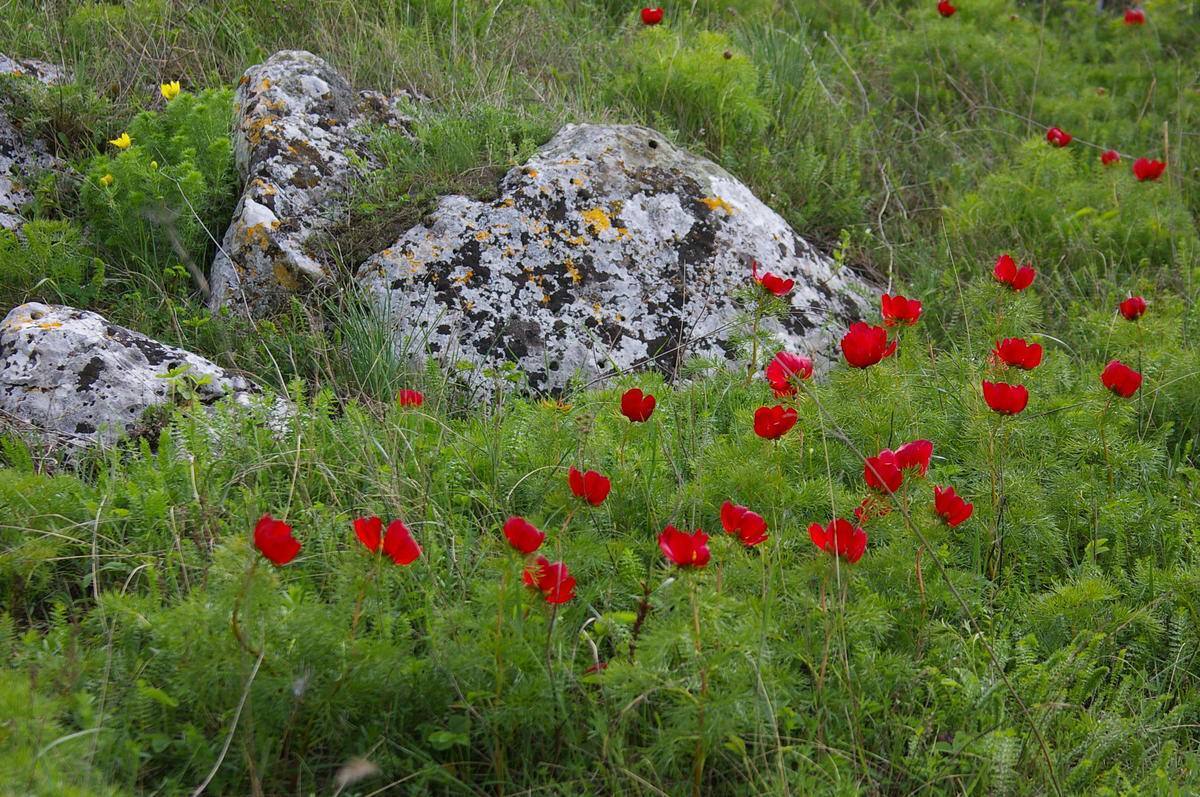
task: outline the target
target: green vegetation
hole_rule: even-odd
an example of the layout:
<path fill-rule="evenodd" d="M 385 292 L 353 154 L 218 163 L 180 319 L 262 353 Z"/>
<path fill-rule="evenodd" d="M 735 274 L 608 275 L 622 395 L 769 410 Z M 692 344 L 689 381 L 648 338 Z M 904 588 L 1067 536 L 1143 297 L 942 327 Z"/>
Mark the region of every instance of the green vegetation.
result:
<path fill-rule="evenodd" d="M 66 63 L 75 79 L 61 88 L 4 78 L 0 98 L 21 129 L 47 137 L 78 177 L 40 183 L 23 234 L 0 236 L 0 300 L 72 303 L 240 369 L 296 402 L 298 418 L 284 436 L 246 410 L 176 414 L 158 437 L 128 442 L 70 469 L 15 439 L 0 439 L 0 792 L 26 795 L 207 794 L 691 794 L 961 794 L 1172 794 L 1200 789 L 1200 697 L 1195 644 L 1200 623 L 1200 346 L 1200 237 L 1200 5 L 1152 0 L 1141 28 L 1090 1 L 965 0 L 949 19 L 921 2 L 696 2 L 667 7 L 662 27 L 642 27 L 635 5 L 568 0 L 286 3 L 0 2 L 0 38 L 6 53 Z M 331 266 L 345 274 L 452 191 L 483 197 L 563 121 L 645 123 L 729 168 L 821 248 L 926 306 L 918 326 L 900 330 L 899 355 L 862 371 L 840 366 L 799 393 L 797 426 L 775 444 L 753 434 L 754 409 L 778 403 L 763 382 L 694 362 L 689 384 L 670 388 L 649 375 L 549 400 L 512 394 L 483 407 L 455 392 L 444 375 L 389 355 L 381 322 L 346 293 L 253 324 L 207 313 L 189 265 L 204 272 L 237 197 L 229 132 L 232 88 L 244 69 L 282 46 L 318 52 L 361 87 L 415 90 L 414 139 L 379 130 L 373 141 L 382 166 L 357 184 L 346 221 L 322 246 Z M 820 553 L 805 529 L 852 513 L 865 494 L 862 458 L 920 437 L 935 442 L 929 477 L 908 476 L 886 514 L 867 521 L 868 549 L 855 565 Z M 554 609 L 520 582 L 522 563 L 499 529 L 515 513 L 547 532 L 546 556 L 569 564 L 577 596 Z M 1015 335 L 1046 346 L 1044 365 L 1005 380 L 1029 387 L 1029 409 L 1008 419 L 989 411 L 979 392 L 995 341 Z M 424 550 L 408 568 L 369 557 L 350 531 L 355 516 L 402 517 Z M 701 570 L 670 568 L 655 543 L 665 524 L 710 532 L 713 563 Z M 264 512 L 287 521 L 304 547 L 295 562 L 274 569 L 253 550 L 251 531 Z M 719 529 L 725 499 L 762 513 L 771 539 L 750 549 Z M 570 496 L 567 466 L 596 469 L 613 479 L 611 496 L 595 509 Z M 932 485 L 952 485 L 975 506 L 969 521 L 950 529 L 932 512 Z M 989 276 L 1003 250 L 1038 267 L 1032 288 L 1012 294 Z M 1104 391 L 1098 374 L 1115 357 L 1144 373 L 1145 385 L 1128 401 Z M 622 389 L 637 385 L 659 397 L 652 419 L 633 425 L 616 412 Z M 1169 162 L 1161 181 L 1136 182 L 1129 168 L 1140 155 Z M 1151 309 L 1135 324 L 1114 311 L 1128 294 L 1146 295 Z M 421 408 L 395 406 L 399 388 L 422 389 Z M 1067 149 L 1045 143 L 1051 124 L 1076 136 Z M 156 87 L 173 79 L 185 90 L 166 103 Z M 105 143 L 128 130 L 134 143 L 122 152 Z M 1105 168 L 1098 154 L 1112 147 L 1123 161 Z"/>

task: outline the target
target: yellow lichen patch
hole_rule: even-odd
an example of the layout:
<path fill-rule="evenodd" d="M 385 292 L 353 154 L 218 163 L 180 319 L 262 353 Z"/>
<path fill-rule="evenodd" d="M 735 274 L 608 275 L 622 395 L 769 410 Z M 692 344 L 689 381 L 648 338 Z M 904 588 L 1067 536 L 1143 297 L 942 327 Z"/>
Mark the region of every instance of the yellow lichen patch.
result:
<path fill-rule="evenodd" d="M 598 207 L 587 211 L 583 211 L 582 214 L 585 224 L 593 230 L 594 234 L 599 235 L 607 230 L 612 229 L 612 221 L 606 210 Z"/>
<path fill-rule="evenodd" d="M 539 174 L 538 170 L 528 166 L 525 170 L 526 175 L 532 178 L 537 178 Z"/>
<path fill-rule="evenodd" d="M 583 281 L 583 276 L 579 269 L 571 258 L 567 258 L 564 262 L 564 267 L 566 271 L 571 278 L 574 284 L 578 284 Z"/>
<path fill-rule="evenodd" d="M 514 199 L 511 197 L 506 197 L 498 202 L 498 207 L 513 207 L 515 203 Z"/>
<path fill-rule="evenodd" d="M 559 161 L 559 165 L 578 165 L 580 162 L 580 160 L 572 157 L 573 158 L 567 158 Z"/>
<path fill-rule="evenodd" d="M 453 279 L 454 284 L 459 285 L 465 285 L 473 276 L 473 269 L 468 268 L 465 273 Z"/>
<path fill-rule="evenodd" d="M 242 230 L 241 235 L 242 241 L 248 245 L 255 245 L 262 249 L 266 249 L 270 242 L 270 238 L 265 224 L 255 224 Z"/>
<path fill-rule="evenodd" d="M 586 239 L 582 236 L 570 234 L 570 231 L 565 229 L 559 229 L 556 232 L 565 242 L 573 246 L 582 246 L 586 243 Z"/>
<path fill-rule="evenodd" d="M 42 330 L 51 330 L 60 328 L 63 326 L 61 322 L 48 321 L 37 324 L 37 327 Z"/>
<path fill-rule="evenodd" d="M 463 303 L 463 307 L 464 311 L 469 313 L 473 310 L 475 306 L 475 302 L 472 300 L 468 300 Z"/>
<path fill-rule="evenodd" d="M 269 78 L 263 78 L 260 85 L 260 90 L 266 90 L 270 89 L 272 84 Z"/>
<path fill-rule="evenodd" d="M 503 253 L 505 257 L 510 258 L 514 257 L 516 253 L 512 246 L 508 246 L 504 249 Z"/>
<path fill-rule="evenodd" d="M 628 237 L 629 233 L 628 229 L 624 227 L 617 227 L 616 230 L 618 239 L 623 239 Z"/>
<path fill-rule="evenodd" d="M 288 290 L 294 291 L 299 289 L 300 285 L 296 277 L 292 271 L 288 269 L 285 263 L 277 261 L 273 265 L 273 273 L 278 284 Z"/>
<path fill-rule="evenodd" d="M 726 214 L 733 215 L 735 210 L 727 201 L 719 197 L 705 197 L 700 200 L 711 211 L 715 211 L 718 209 L 724 210 Z"/>
<path fill-rule="evenodd" d="M 579 187 L 579 186 L 583 186 L 585 181 L 580 177 L 575 177 L 570 180 L 572 185 Z"/>
<path fill-rule="evenodd" d="M 486 240 L 491 237 L 491 233 L 486 230 L 481 230 L 475 233 L 474 238 L 478 241 L 482 242 Z"/>

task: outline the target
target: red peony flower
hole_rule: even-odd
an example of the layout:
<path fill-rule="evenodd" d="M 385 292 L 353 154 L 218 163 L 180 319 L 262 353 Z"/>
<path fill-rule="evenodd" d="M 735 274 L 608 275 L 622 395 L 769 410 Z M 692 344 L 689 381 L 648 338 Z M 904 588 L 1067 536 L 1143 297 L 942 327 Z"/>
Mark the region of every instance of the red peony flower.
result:
<path fill-rule="evenodd" d="M 420 556 L 422 550 L 404 523 L 399 520 L 393 520 L 388 526 L 382 545 L 384 553 L 392 559 L 395 564 L 406 566 L 410 564 Z"/>
<path fill-rule="evenodd" d="M 379 551 L 382 539 L 382 520 L 377 516 L 371 517 L 360 517 L 353 520 L 353 529 L 357 538 L 370 552 L 375 553 Z"/>
<path fill-rule="evenodd" d="M 982 384 L 984 398 L 989 407 L 996 412 L 1005 415 L 1017 415 L 1026 408 L 1029 396 L 1027 388 L 1022 385 L 1016 385 L 998 382 L 991 382 L 984 380 Z"/>
<path fill-rule="evenodd" d="M 860 524 L 864 525 L 872 519 L 885 517 L 891 513 L 892 509 L 891 503 L 887 499 L 874 494 L 868 494 L 854 511 L 854 515 Z"/>
<path fill-rule="evenodd" d="M 721 508 L 721 520 L 724 530 L 728 533 L 737 534 L 743 544 L 750 547 L 760 544 L 768 539 L 766 522 L 762 516 L 741 505 L 737 505 L 725 500 Z"/>
<path fill-rule="evenodd" d="M 937 6 L 937 10 L 940 15 L 945 18 L 953 16 L 958 9 L 948 1 L 950 0 L 939 0 Z"/>
<path fill-rule="evenodd" d="M 585 500 L 593 506 L 598 506 L 603 503 L 609 494 L 611 487 L 610 480 L 596 471 L 590 470 L 584 473 L 571 466 L 568 473 L 568 484 L 573 494 L 577 497 Z"/>
<path fill-rule="evenodd" d="M 523 582 L 528 586 L 541 592 L 546 602 L 550 604 L 560 604 L 568 602 L 575 597 L 574 588 L 577 580 L 570 575 L 568 568 L 563 562 L 550 562 L 545 556 L 539 556 L 536 562 L 526 567 L 522 574 Z"/>
<path fill-rule="evenodd" d="M 645 422 L 651 417 L 656 405 L 656 400 L 654 396 L 649 394 L 644 394 L 640 388 L 631 388 L 622 395 L 620 403 L 620 412 L 632 422 Z"/>
<path fill-rule="evenodd" d="M 1129 8 L 1124 15 L 1124 24 L 1127 26 L 1139 26 L 1145 24 L 1146 19 L 1144 10 L 1137 8 Z"/>
<path fill-rule="evenodd" d="M 811 524 L 808 530 L 813 543 L 822 550 L 843 558 L 851 564 L 856 563 L 865 551 L 868 539 L 864 530 L 839 517 L 823 528 L 818 522 Z"/>
<path fill-rule="evenodd" d="M 641 19 L 644 24 L 649 26 L 658 25 L 662 21 L 664 14 L 664 10 L 660 7 L 655 8 L 641 8 Z"/>
<path fill-rule="evenodd" d="M 856 368 L 865 368 L 875 364 L 895 353 L 897 345 L 895 341 L 889 343 L 886 330 L 882 327 L 872 326 L 861 321 L 853 323 L 841 341 L 841 348 L 848 364 Z"/>
<path fill-rule="evenodd" d="M 911 326 L 917 324 L 922 312 L 922 303 L 918 300 L 908 299 L 901 295 L 891 296 L 885 293 L 881 298 L 881 313 L 884 325 L 890 327 L 901 325 Z"/>
<path fill-rule="evenodd" d="M 924 476 L 927 472 L 930 464 L 933 448 L 932 441 L 921 439 L 904 444 L 895 450 L 895 463 L 902 470 L 917 469 L 920 476 Z"/>
<path fill-rule="evenodd" d="M 1057 127 L 1051 127 L 1046 134 L 1046 140 L 1054 146 L 1061 148 L 1069 145 L 1073 137 L 1069 134 Z"/>
<path fill-rule="evenodd" d="M 946 487 L 934 486 L 934 504 L 935 512 L 940 515 L 946 524 L 953 528 L 970 518 L 973 512 L 973 504 L 965 502 L 956 492 L 952 486 Z"/>
<path fill-rule="evenodd" d="M 992 352 L 994 357 L 1008 365 L 1026 370 L 1032 370 L 1041 364 L 1043 357 L 1043 348 L 1040 344 L 1028 342 L 1020 338 L 1007 338 L 997 343 Z"/>
<path fill-rule="evenodd" d="M 897 461 L 895 452 L 889 449 L 885 449 L 873 457 L 867 457 L 864 464 L 863 477 L 869 487 L 885 493 L 893 493 L 899 489 L 903 481 L 903 472 Z"/>
<path fill-rule="evenodd" d="M 1141 317 L 1147 310 L 1147 302 L 1142 296 L 1132 296 L 1119 303 L 1119 311 L 1124 318 L 1130 321 L 1135 321 Z"/>
<path fill-rule="evenodd" d="M 789 293 L 793 288 L 795 284 L 794 279 L 785 279 L 768 271 L 759 276 L 758 265 L 757 261 L 751 261 L 752 279 L 770 293 L 778 297 L 782 297 Z"/>
<path fill-rule="evenodd" d="M 1166 166 L 1165 162 L 1154 159 L 1143 158 L 1136 159 L 1133 165 L 1132 170 L 1135 177 L 1138 181 L 1156 181 L 1163 173 Z"/>
<path fill-rule="evenodd" d="M 754 430 L 757 435 L 765 439 L 776 440 L 788 432 L 797 422 L 797 411 L 793 408 L 785 408 L 780 405 L 770 407 L 760 407 L 756 410 L 754 418 Z"/>
<path fill-rule="evenodd" d="M 779 352 L 767 366 L 765 370 L 766 379 L 777 397 L 793 396 L 797 391 L 796 381 L 810 378 L 813 373 L 813 363 L 809 358 L 787 352 Z"/>
<path fill-rule="evenodd" d="M 1022 291 L 1031 284 L 1036 276 L 1036 271 L 1027 263 L 1022 265 L 1018 268 L 1014 260 L 1009 254 L 1005 253 L 998 258 L 994 267 L 993 276 L 995 280 L 1010 287 L 1014 291 Z"/>
<path fill-rule="evenodd" d="M 420 391 L 409 389 L 401 389 L 397 395 L 397 401 L 401 407 L 418 407 L 423 405 L 424 397 Z"/>
<path fill-rule="evenodd" d="M 529 554 L 537 550 L 545 539 L 545 534 L 523 518 L 519 516 L 512 516 L 506 522 L 503 528 L 504 536 L 513 547 L 524 554 Z"/>
<path fill-rule="evenodd" d="M 711 554 L 707 545 L 708 535 L 699 529 L 690 534 L 679 530 L 672 525 L 667 525 L 658 538 L 658 544 L 663 553 L 670 562 L 681 567 L 704 567 L 710 560 Z"/>
<path fill-rule="evenodd" d="M 1101 380 L 1104 386 L 1117 395 L 1123 398 L 1129 398 L 1134 395 L 1141 386 L 1143 378 L 1141 373 L 1130 368 L 1117 360 L 1111 360 L 1101 374 Z"/>
<path fill-rule="evenodd" d="M 282 566 L 293 560 L 301 549 L 301 543 L 292 535 L 292 527 L 284 521 L 275 519 L 269 513 L 263 515 L 256 524 L 253 534 L 253 543 L 263 556 L 277 566 Z"/>
<path fill-rule="evenodd" d="M 1121 158 L 1118 152 L 1110 149 L 1103 152 L 1100 157 L 1102 165 L 1107 166 L 1119 162 Z"/>

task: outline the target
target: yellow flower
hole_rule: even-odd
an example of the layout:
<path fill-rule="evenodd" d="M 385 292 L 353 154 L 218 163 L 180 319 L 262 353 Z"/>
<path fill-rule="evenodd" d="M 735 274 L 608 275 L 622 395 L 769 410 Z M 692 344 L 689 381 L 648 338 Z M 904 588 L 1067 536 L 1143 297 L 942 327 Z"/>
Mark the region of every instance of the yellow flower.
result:
<path fill-rule="evenodd" d="M 118 137 L 107 142 L 122 150 L 126 149 L 132 144 L 132 140 L 127 132 L 124 132 Z"/>
<path fill-rule="evenodd" d="M 108 187 L 112 185 L 114 179 L 111 174 L 106 174 L 99 178 L 99 182 L 103 187 Z"/>
<path fill-rule="evenodd" d="M 176 81 L 160 84 L 160 91 L 163 97 L 168 101 L 173 100 L 181 91 L 180 83 Z"/>

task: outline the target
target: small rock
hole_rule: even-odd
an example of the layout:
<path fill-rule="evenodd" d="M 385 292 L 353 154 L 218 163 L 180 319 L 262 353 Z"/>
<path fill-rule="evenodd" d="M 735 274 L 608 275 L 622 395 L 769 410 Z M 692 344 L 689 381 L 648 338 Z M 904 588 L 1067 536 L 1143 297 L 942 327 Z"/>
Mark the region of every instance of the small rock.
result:
<path fill-rule="evenodd" d="M 245 189 L 212 267 L 210 306 L 215 310 L 227 305 L 254 317 L 270 311 L 293 292 L 300 292 L 329 276 L 307 247 L 310 237 L 327 228 L 336 215 L 351 180 L 359 173 L 360 164 L 372 162 L 365 137 L 357 128 L 367 120 L 405 129 L 407 121 L 398 110 L 399 96 L 389 98 L 376 92 L 357 95 L 346 80 L 321 58 L 304 51 L 281 51 L 245 72 L 235 94 L 234 148 L 237 166 Z"/>
<path fill-rule="evenodd" d="M 255 385 L 199 356 L 114 325 L 95 313 L 64 306 L 27 303 L 11 310 L 0 325 L 0 427 L 7 420 L 39 431 L 53 438 L 80 445 L 110 442 L 137 429 L 146 409 L 172 402 L 172 382 L 164 376 L 171 370 L 187 366 L 180 378 L 193 387 L 198 402 L 207 405 L 229 395 L 243 404 L 260 391 Z M 207 376 L 207 384 L 196 384 Z"/>
<path fill-rule="evenodd" d="M 0 104 L 0 229 L 17 230 L 24 221 L 20 209 L 34 199 L 28 184 L 39 172 L 64 167 L 60 160 L 51 154 L 47 142 L 29 136 L 20 131 Z M 60 67 L 36 60 L 16 60 L 0 53 L 0 75 L 16 75 L 39 81 L 48 85 L 65 80 L 66 74 Z"/>
<path fill-rule="evenodd" d="M 637 126 L 567 125 L 526 163 L 504 176 L 498 200 L 484 203 L 460 196 L 444 197 L 433 216 L 365 263 L 357 276 L 379 309 L 390 317 L 398 351 L 439 357 L 452 366 L 464 361 L 475 367 L 463 376 L 472 387 L 491 390 L 484 371 L 514 362 L 535 391 L 559 391 L 577 374 L 589 381 L 629 370 L 652 368 L 674 377 L 680 364 L 691 356 L 735 360 L 739 310 L 732 293 L 750 282 L 751 264 L 796 281 L 790 316 L 764 325 L 789 349 L 826 361 L 835 353 L 835 340 L 849 323 L 866 315 L 866 283 L 818 252 L 738 180 L 713 163 L 674 147 L 655 131 Z"/>

